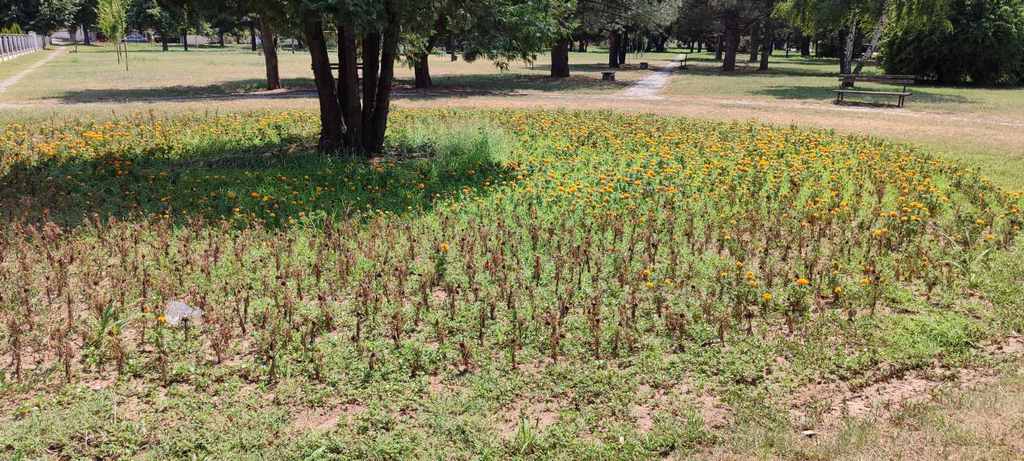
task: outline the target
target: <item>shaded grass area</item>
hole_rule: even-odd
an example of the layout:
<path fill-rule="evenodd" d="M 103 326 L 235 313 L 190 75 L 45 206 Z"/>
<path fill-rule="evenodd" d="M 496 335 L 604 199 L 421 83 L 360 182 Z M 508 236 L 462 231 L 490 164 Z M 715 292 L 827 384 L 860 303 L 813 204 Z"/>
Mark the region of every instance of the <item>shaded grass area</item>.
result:
<path fill-rule="evenodd" d="M 131 44 L 128 72 L 118 67 L 112 48 L 103 46 L 81 47 L 79 53 L 69 54 L 52 63 L 29 84 L 21 83 L 0 98 L 5 101 L 53 101 L 68 104 L 217 96 L 261 90 L 265 85 L 262 56 L 239 46 L 196 48 L 186 53 L 178 47 L 163 53 L 158 46 L 147 44 Z M 506 71 L 499 69 L 494 62 L 483 59 L 472 62 L 452 61 L 445 55 L 431 55 L 431 68 L 435 84 L 442 89 L 448 87 L 490 94 L 524 91 L 575 92 L 605 92 L 619 88 L 624 83 L 610 84 L 599 80 L 606 56 L 599 52 L 571 54 L 572 70 L 577 76 L 567 80 L 546 78 L 550 68 L 547 55 L 540 55 L 535 63 L 510 62 Z M 295 89 L 313 89 L 308 53 L 301 51 L 279 50 L 279 59 L 283 86 Z M 403 63 L 396 66 L 396 77 L 403 86 L 411 87 L 413 77 L 411 68 Z M 620 79 L 627 81 L 640 78 L 651 71 L 639 71 L 635 63 L 620 70 Z M 658 53 L 630 57 L 654 63 L 672 58 L 673 53 Z"/>
<path fill-rule="evenodd" d="M 35 163 L 15 163 L 0 176 L 7 194 L 1 199 L 4 219 L 40 220 L 45 217 L 72 228 L 92 220 L 122 220 L 144 216 L 173 216 L 182 221 L 198 218 L 214 221 L 224 219 L 241 223 L 257 222 L 272 227 L 293 224 L 298 220 L 321 220 L 328 216 L 344 216 L 365 212 L 400 214 L 429 212 L 435 201 L 458 193 L 503 183 L 512 172 L 489 152 L 508 150 L 508 142 L 490 126 L 467 127 L 438 139 L 434 127 L 402 127 L 393 132 L 387 148 L 392 154 L 371 161 L 354 155 L 326 155 L 315 152 L 311 120 L 303 117 L 302 121 L 288 117 L 284 123 L 295 125 L 286 131 L 257 131 L 236 139 L 199 138 L 187 146 L 159 144 L 136 149 L 129 155 L 89 157 L 72 156 Z M 117 141 L 99 138 L 100 145 Z"/>

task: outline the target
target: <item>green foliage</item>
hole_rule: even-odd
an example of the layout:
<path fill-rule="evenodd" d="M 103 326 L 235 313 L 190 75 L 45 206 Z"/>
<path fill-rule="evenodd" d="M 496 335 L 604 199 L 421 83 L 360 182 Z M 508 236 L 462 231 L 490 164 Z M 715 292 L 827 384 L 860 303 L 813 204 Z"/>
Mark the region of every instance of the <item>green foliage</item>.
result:
<path fill-rule="evenodd" d="M 938 21 L 928 24 L 909 24 L 892 32 L 885 41 L 883 65 L 888 73 L 911 74 L 934 79 L 942 83 L 973 83 L 985 85 L 1024 85 L 1024 4 L 1019 0 L 956 0 L 951 3 L 948 21 Z"/>
<path fill-rule="evenodd" d="M 41 0 L 36 15 L 32 21 L 31 26 L 34 31 L 44 34 L 49 34 L 57 30 L 71 25 L 79 8 L 78 0 Z"/>
<path fill-rule="evenodd" d="M 0 29 L 0 34 L 23 34 L 24 32 L 18 24 L 14 23 Z"/>
<path fill-rule="evenodd" d="M 97 12 L 99 29 L 112 41 L 118 44 L 125 34 L 127 25 L 127 14 L 125 0 L 99 0 Z"/>
<path fill-rule="evenodd" d="M 882 322 L 878 334 L 885 345 L 880 352 L 881 357 L 902 367 L 913 368 L 925 366 L 935 359 L 942 358 L 955 360 L 970 352 L 983 335 L 979 325 L 961 315 L 951 312 L 937 312 L 914 316 L 889 318 Z"/>

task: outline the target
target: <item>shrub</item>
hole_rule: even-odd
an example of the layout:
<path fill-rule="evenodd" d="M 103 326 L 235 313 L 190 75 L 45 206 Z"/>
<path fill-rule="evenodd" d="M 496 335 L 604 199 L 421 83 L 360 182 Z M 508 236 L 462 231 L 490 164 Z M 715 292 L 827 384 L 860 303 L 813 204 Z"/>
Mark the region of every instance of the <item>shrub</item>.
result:
<path fill-rule="evenodd" d="M 17 34 L 19 35 L 24 33 L 20 26 L 14 23 L 1 28 L 0 29 L 0 34 Z"/>
<path fill-rule="evenodd" d="M 913 24 L 897 30 L 888 37 L 884 45 L 883 66 L 889 74 L 911 74 L 936 80 L 942 83 L 960 83 L 969 82 L 986 85 L 1019 85 L 1024 83 L 1024 4 L 1019 0 L 955 0 L 950 4 L 948 21 L 936 21 L 925 24 Z"/>

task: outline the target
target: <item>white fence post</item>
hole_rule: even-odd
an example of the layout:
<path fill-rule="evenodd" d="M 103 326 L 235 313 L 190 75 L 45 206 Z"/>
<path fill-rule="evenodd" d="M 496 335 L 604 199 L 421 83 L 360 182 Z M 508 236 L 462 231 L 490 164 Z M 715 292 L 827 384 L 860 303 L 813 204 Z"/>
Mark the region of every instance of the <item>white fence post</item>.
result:
<path fill-rule="evenodd" d="M 34 31 L 29 33 L 20 35 L 8 34 L 0 34 L 0 62 L 12 59 L 16 57 L 43 49 L 45 46 L 46 37 L 37 35 Z"/>

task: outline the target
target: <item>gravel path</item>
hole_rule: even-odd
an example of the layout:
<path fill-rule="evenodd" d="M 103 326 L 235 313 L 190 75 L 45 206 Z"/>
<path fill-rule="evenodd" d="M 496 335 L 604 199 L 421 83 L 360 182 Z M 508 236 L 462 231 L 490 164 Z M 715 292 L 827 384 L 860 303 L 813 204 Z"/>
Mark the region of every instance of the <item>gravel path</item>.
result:
<path fill-rule="evenodd" d="M 622 92 L 620 96 L 625 98 L 640 99 L 664 99 L 660 94 L 661 90 L 668 84 L 672 74 L 679 65 L 678 62 L 682 59 L 681 55 L 677 55 L 671 62 L 660 67 L 657 71 L 642 79 Z"/>

